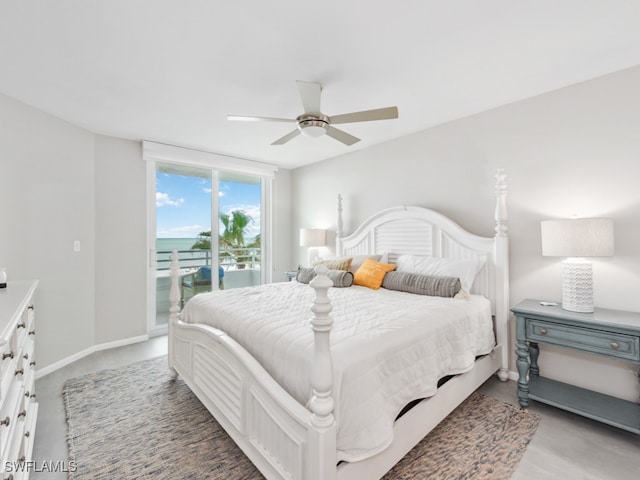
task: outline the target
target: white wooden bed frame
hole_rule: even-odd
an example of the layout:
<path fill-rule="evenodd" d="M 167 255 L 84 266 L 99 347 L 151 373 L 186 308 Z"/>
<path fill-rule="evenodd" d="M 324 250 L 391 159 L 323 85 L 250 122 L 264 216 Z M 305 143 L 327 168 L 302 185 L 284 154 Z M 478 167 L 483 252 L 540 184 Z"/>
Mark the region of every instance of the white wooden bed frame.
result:
<path fill-rule="evenodd" d="M 183 323 L 179 318 L 178 255 L 173 255 L 171 274 L 169 337 L 169 366 L 174 378 L 179 374 L 220 424 L 267 479 L 324 480 L 351 479 L 379 479 L 456 407 L 491 376 L 497 372 L 500 379 L 506 381 L 508 377 L 508 248 L 505 174 L 499 169 L 496 178 L 495 237 L 487 238 L 469 233 L 439 213 L 420 207 L 391 208 L 369 218 L 351 235 L 343 237 L 341 198 L 338 203 L 337 254 L 342 255 L 371 254 L 387 252 L 391 263 L 401 254 L 429 255 L 452 258 L 482 258 L 486 263 L 475 280 L 472 292 L 482 294 L 491 300 L 497 345 L 492 353 L 477 360 L 471 371 L 454 377 L 444 384 L 433 397 L 423 400 L 395 422 L 393 443 L 385 451 L 363 461 L 336 464 L 336 424 L 333 416 L 332 381 L 333 372 L 329 339 L 332 322 L 327 291 L 331 284 L 323 267 L 311 285 L 317 291 L 312 310 L 311 327 L 314 332 L 314 354 L 311 382 L 314 394 L 307 409 L 288 394 L 245 349 L 220 330 L 204 325 Z"/>

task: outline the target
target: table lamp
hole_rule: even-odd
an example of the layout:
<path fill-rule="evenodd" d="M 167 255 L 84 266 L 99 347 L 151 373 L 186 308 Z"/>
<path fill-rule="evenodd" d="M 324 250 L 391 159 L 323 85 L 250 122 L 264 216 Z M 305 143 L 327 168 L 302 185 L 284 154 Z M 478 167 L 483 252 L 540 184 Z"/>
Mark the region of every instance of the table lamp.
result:
<path fill-rule="evenodd" d="M 591 261 L 585 257 L 613 256 L 614 249 L 613 220 L 604 218 L 586 218 L 582 219 L 550 220 L 541 222 L 542 255 L 568 257 L 562 263 L 562 308 L 573 312 L 590 313 L 594 311 L 593 300 L 593 278 Z"/>
<path fill-rule="evenodd" d="M 302 228 L 300 231 L 300 246 L 308 247 L 308 266 L 311 266 L 313 260 L 317 259 L 317 248 L 326 245 L 326 235 L 327 231 L 326 229 L 306 228 Z M 312 252 L 315 252 L 315 257 L 312 256 Z"/>

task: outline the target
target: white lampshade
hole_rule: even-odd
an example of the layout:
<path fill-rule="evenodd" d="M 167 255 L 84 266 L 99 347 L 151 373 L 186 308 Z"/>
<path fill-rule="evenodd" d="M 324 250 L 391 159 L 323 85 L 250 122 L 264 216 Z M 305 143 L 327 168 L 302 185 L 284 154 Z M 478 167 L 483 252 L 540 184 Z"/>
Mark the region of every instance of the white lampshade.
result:
<path fill-rule="evenodd" d="M 583 219 L 551 220 L 541 221 L 542 256 L 581 257 L 613 256 L 614 250 L 613 220 L 605 218 L 587 218 Z"/>
<path fill-rule="evenodd" d="M 326 235 L 327 231 L 324 229 L 313 229 L 301 228 L 300 231 L 300 246 L 313 247 L 320 247 L 326 245 Z"/>
<path fill-rule="evenodd" d="M 613 220 L 604 218 L 588 218 L 584 219 L 556 220 L 541 221 L 542 256 L 556 256 L 569 257 L 562 262 L 562 307 L 567 310 L 583 313 L 590 313 L 594 311 L 593 300 L 593 275 L 591 262 L 584 257 L 609 256 L 613 255 L 614 249 Z"/>

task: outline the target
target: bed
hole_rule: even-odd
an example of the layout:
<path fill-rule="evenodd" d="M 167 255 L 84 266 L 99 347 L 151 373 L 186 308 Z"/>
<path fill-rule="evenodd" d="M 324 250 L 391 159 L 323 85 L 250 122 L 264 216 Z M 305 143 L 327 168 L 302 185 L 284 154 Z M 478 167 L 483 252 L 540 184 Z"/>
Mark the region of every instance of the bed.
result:
<path fill-rule="evenodd" d="M 354 257 L 385 253 L 390 264 L 409 256 L 426 256 L 477 262 L 480 267 L 467 298 L 446 299 L 435 308 L 445 312 L 442 319 L 424 323 L 412 313 L 424 310 L 422 305 L 441 301 L 426 297 L 400 311 L 395 305 L 386 311 L 380 306 L 408 293 L 370 290 L 364 287 L 333 288 L 325 266 L 318 267 L 316 277 L 307 285 L 292 282 L 195 296 L 180 313 L 177 256 L 173 260 L 169 333 L 169 366 L 174 376 L 180 375 L 210 412 L 267 479 L 376 479 L 382 476 L 482 383 L 496 373 L 502 381 L 508 379 L 508 251 L 505 174 L 500 170 L 496 175 L 495 237 L 482 237 L 469 233 L 439 213 L 420 207 L 389 208 L 367 219 L 348 237 L 342 234 L 342 201 L 338 201 L 336 256 Z M 420 384 L 421 399 L 394 421 L 397 406 L 416 396 L 416 391 L 406 392 L 390 408 L 376 394 L 385 387 L 357 383 L 375 368 L 362 366 L 356 331 L 378 351 L 383 344 L 395 344 L 395 351 L 413 355 L 413 363 L 420 364 L 435 345 L 407 344 L 406 336 L 418 338 L 413 330 L 425 323 L 446 324 L 459 315 L 460 333 L 477 323 L 474 316 L 487 317 L 490 325 L 470 334 L 482 339 L 478 345 L 464 349 L 475 353 L 471 359 L 464 356 L 434 377 L 437 385 Z M 242 331 L 245 317 L 259 316 L 253 311 L 233 316 L 241 304 L 272 305 L 261 309 L 264 324 Z M 363 309 L 375 302 L 386 325 L 397 325 L 380 334 L 366 321 L 381 323 Z M 380 410 L 387 408 L 393 417 L 376 425 Z M 372 378 L 390 369 L 389 364 L 380 362 Z M 217 320 L 213 305 L 229 307 Z M 382 431 L 382 436 L 369 435 L 367 428 Z M 443 372 L 448 374 L 448 381 L 438 387 Z M 294 338 L 287 341 L 283 332 L 291 330 Z M 395 369 L 400 360 L 394 357 L 391 362 Z M 288 323 L 287 314 L 299 323 Z M 356 436 L 361 443 L 350 443 Z M 246 339 L 253 335 L 254 344 Z"/>

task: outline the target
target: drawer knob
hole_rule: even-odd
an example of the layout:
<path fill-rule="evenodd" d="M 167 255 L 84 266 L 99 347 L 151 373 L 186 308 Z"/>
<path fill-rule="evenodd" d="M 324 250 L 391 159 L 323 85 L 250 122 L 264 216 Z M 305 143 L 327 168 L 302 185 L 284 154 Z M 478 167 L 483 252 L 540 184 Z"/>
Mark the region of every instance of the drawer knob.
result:
<path fill-rule="evenodd" d="M 15 376 L 22 375 L 24 374 L 24 369 L 20 369 L 15 371 Z"/>
<path fill-rule="evenodd" d="M 25 322 L 21 322 L 23 323 L 17 324 L 16 328 L 18 329 L 22 328 L 26 328 L 26 324 Z"/>
<path fill-rule="evenodd" d="M 29 365 L 32 367 L 33 367 L 37 364 L 36 363 L 35 361 L 31 361 Z"/>
<path fill-rule="evenodd" d="M 618 344 L 620 343 L 615 342 L 611 342 L 610 345 L 613 349 L 618 349 L 620 345 Z"/>
<path fill-rule="evenodd" d="M 32 304 L 27 307 L 29 311 L 30 310 L 34 310 L 34 305 Z"/>
<path fill-rule="evenodd" d="M 33 331 L 29 331 L 28 334 L 29 335 L 35 335 L 35 330 L 31 330 Z"/>
<path fill-rule="evenodd" d="M 30 395 L 30 399 L 31 398 L 35 399 L 36 398 L 36 394 L 34 393 Z"/>
<path fill-rule="evenodd" d="M 541 328 L 540 330 L 540 334 L 545 335 L 548 333 L 547 329 L 545 328 Z"/>
<path fill-rule="evenodd" d="M 25 409 L 18 414 L 18 418 L 22 417 L 26 417 L 26 409 Z"/>
<path fill-rule="evenodd" d="M 14 354 L 12 351 L 8 353 L 4 353 L 2 356 L 2 360 L 5 360 L 7 358 L 13 359 L 14 358 Z"/>
<path fill-rule="evenodd" d="M 27 354 L 26 352 L 23 356 L 24 359 L 27 360 L 28 360 L 29 356 L 28 352 Z"/>
<path fill-rule="evenodd" d="M 30 431 L 26 431 L 24 435 L 27 439 L 28 438 L 30 437 Z"/>
<path fill-rule="evenodd" d="M 5 419 L 0 421 L 0 425 L 9 426 L 10 424 L 10 418 L 7 416 Z"/>
<path fill-rule="evenodd" d="M 28 392 L 27 390 L 24 395 L 26 398 L 29 398 L 30 394 L 29 390 Z"/>

